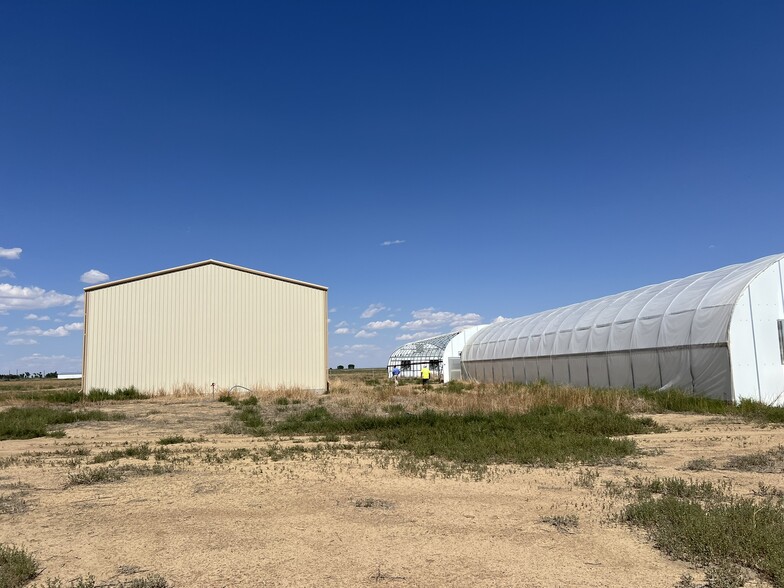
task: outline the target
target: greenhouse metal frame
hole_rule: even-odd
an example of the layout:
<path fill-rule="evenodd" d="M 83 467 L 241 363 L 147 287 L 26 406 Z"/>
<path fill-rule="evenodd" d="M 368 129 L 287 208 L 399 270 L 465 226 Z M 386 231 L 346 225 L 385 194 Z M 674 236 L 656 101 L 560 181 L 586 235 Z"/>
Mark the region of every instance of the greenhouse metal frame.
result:
<path fill-rule="evenodd" d="M 443 379 L 443 359 L 444 351 L 451 340 L 460 333 L 454 332 L 407 343 L 403 345 L 393 352 L 388 361 L 388 374 L 391 378 L 394 367 L 400 368 L 402 378 L 419 378 L 422 368 L 429 367 L 431 379 Z"/>

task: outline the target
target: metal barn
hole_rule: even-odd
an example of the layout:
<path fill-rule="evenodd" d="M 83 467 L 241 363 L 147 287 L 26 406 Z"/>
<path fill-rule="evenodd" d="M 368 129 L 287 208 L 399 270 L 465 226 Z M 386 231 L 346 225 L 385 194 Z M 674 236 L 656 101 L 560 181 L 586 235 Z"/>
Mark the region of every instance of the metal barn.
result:
<path fill-rule="evenodd" d="M 327 389 L 327 288 L 214 260 L 196 263 L 85 288 L 85 317 L 83 363 L 83 386 L 85 391 L 97 388 L 109 390 L 132 386 L 143 392 L 168 393 L 187 388 L 205 392 L 228 389 L 236 385 L 252 388 L 292 387 L 320 391 Z"/>
<path fill-rule="evenodd" d="M 784 253 L 765 258 L 495 324 L 481 331 L 466 344 L 462 357 L 464 369 L 470 377 L 487 382 L 532 382 L 540 379 L 579 386 L 665 389 L 676 388 L 702 395 L 736 402 L 747 398 L 778 406 L 784 404 Z"/>

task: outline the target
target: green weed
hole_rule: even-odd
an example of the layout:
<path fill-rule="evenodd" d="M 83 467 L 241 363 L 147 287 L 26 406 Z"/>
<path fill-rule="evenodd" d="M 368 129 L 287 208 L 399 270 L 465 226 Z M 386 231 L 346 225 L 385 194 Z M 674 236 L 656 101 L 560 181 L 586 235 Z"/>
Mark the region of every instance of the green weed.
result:
<path fill-rule="evenodd" d="M 118 460 L 122 458 L 133 458 L 143 460 L 147 460 L 150 456 L 153 450 L 146 444 L 135 446 L 132 445 L 121 449 L 116 449 L 100 453 L 93 457 L 92 463 L 104 463 L 110 461 Z"/>
<path fill-rule="evenodd" d="M 684 465 L 684 469 L 692 471 L 704 471 L 714 469 L 715 465 L 714 461 L 710 459 L 701 458 L 697 458 L 688 462 Z"/>
<path fill-rule="evenodd" d="M 474 463 L 520 463 L 548 465 L 565 462 L 595 463 L 622 458 L 636 452 L 636 444 L 630 439 L 611 439 L 610 436 L 627 435 L 658 430 L 656 424 L 649 418 L 634 418 L 604 409 L 566 410 L 559 407 L 539 407 L 525 414 L 491 413 L 445 414 L 428 410 L 418 414 L 402 413 L 384 417 L 361 414 L 342 419 L 334 416 L 322 406 L 291 415 L 284 421 L 274 426 L 274 432 L 286 434 L 322 434 L 355 435 L 375 440 L 379 449 L 404 450 L 419 458 L 438 457 L 457 462 Z"/>
<path fill-rule="evenodd" d="M 160 438 L 157 443 L 160 445 L 168 445 L 186 443 L 191 443 L 200 442 L 206 440 L 202 437 L 198 438 L 186 438 L 181 435 L 177 435 L 171 436 Z"/>
<path fill-rule="evenodd" d="M 625 508 L 621 517 L 625 522 L 646 529 L 657 546 L 671 556 L 707 566 L 717 574 L 711 585 L 734 586 L 739 576 L 733 572 L 734 566 L 742 566 L 755 570 L 772 581 L 777 586 L 784 586 L 784 510 L 781 503 L 767 499 L 762 501 L 733 497 L 721 489 L 704 482 L 689 482 L 674 479 L 643 481 L 637 484 L 640 491 L 634 501 Z"/>
<path fill-rule="evenodd" d="M 90 575 L 86 577 L 80 576 L 76 578 L 69 580 L 67 585 L 59 578 L 50 579 L 40 588 L 170 588 L 168 582 L 161 576 L 157 574 L 151 574 L 143 578 L 137 578 L 129 580 L 97 584 L 94 576 Z"/>
<path fill-rule="evenodd" d="M 394 507 L 394 505 L 392 502 L 380 499 L 372 498 L 364 498 L 360 499 L 356 499 L 354 502 L 354 506 L 360 508 L 373 508 L 390 509 Z"/>
<path fill-rule="evenodd" d="M 66 488 L 80 485 L 90 485 L 113 482 L 122 480 L 128 476 L 146 476 L 159 475 L 174 472 L 173 466 L 155 464 L 151 466 L 146 466 L 128 464 L 121 466 L 110 466 L 79 470 L 68 474 L 68 479 L 65 486 Z"/>
<path fill-rule="evenodd" d="M 65 409 L 59 409 L 44 407 L 29 407 L 25 408 L 13 408 L 0 412 L 0 440 L 11 439 L 26 439 L 47 436 L 47 429 L 50 425 L 65 424 L 83 421 L 98 421 L 121 420 L 126 416 L 117 413 L 111 414 L 99 410 L 85 411 L 73 411 Z"/>
<path fill-rule="evenodd" d="M 104 389 L 91 389 L 88 394 L 86 400 L 91 402 L 112 400 L 116 401 L 123 400 L 137 400 L 150 398 L 150 396 L 139 392 L 134 386 L 124 388 L 117 388 L 114 392 L 110 392 Z"/>
<path fill-rule="evenodd" d="M 40 569 L 38 563 L 33 556 L 24 549 L 6 544 L 0 544 L 0 588 L 17 588 L 25 585 L 40 573 Z"/>
<path fill-rule="evenodd" d="M 760 402 L 746 399 L 741 401 L 738 405 L 720 400 L 691 395 L 679 390 L 658 391 L 641 390 L 630 394 L 637 394 L 652 404 L 652 409 L 669 412 L 691 412 L 701 414 L 709 414 L 734 416 L 765 423 L 784 423 L 784 407 L 770 406 Z"/>
<path fill-rule="evenodd" d="M 784 445 L 766 452 L 759 452 L 730 458 L 724 466 L 728 469 L 756 472 L 775 472 L 784 471 Z"/>
<path fill-rule="evenodd" d="M 579 526 L 579 519 L 577 515 L 549 515 L 547 516 L 542 516 L 540 520 L 544 523 L 553 526 L 558 532 L 567 533 L 571 532 Z"/>
<path fill-rule="evenodd" d="M 24 498 L 25 492 L 17 492 L 8 495 L 0 494 L 0 514 L 20 514 L 25 512 L 28 510 L 28 506 Z"/>

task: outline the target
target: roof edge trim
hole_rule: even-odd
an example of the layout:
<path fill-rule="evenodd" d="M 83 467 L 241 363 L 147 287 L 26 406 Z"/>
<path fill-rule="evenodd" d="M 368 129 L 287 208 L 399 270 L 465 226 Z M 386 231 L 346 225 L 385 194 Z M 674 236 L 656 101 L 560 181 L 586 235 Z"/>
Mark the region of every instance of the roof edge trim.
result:
<path fill-rule="evenodd" d="M 257 270 L 212 259 L 202 261 L 193 263 L 121 279 L 91 286 L 83 288 L 85 292 L 88 292 L 158 276 L 208 265 L 214 265 L 247 273 L 320 290 L 327 291 L 328 287 L 264 272 Z"/>

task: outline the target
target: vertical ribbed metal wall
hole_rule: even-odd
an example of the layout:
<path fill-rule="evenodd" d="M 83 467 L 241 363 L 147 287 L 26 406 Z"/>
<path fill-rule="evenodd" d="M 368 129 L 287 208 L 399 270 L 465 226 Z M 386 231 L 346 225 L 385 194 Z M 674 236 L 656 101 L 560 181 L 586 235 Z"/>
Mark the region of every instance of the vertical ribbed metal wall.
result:
<path fill-rule="evenodd" d="M 170 392 L 185 386 L 192 386 L 207 393 L 213 381 L 220 390 L 236 385 L 252 388 L 296 387 L 317 390 L 326 389 L 327 357 L 327 292 L 325 288 L 292 282 L 210 262 L 92 289 L 86 291 L 84 369 L 84 389 L 102 388 L 112 391 L 120 387 L 132 386 L 147 392 Z"/>

